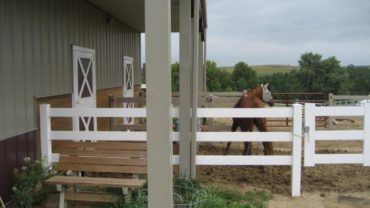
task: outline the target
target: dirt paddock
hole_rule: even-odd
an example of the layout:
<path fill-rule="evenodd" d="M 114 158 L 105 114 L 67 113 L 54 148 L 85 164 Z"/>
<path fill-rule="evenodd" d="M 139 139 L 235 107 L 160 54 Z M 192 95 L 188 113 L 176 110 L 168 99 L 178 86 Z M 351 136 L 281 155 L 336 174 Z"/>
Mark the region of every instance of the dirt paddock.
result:
<path fill-rule="evenodd" d="M 271 194 L 272 200 L 269 207 L 370 207 L 370 167 L 365 167 L 361 165 L 317 165 L 314 167 L 302 167 L 302 184 L 301 182 L 302 196 L 298 199 L 293 199 L 290 197 L 291 181 L 291 168 L 287 166 L 270 166 L 260 167 L 256 166 L 252 167 L 248 166 L 197 166 L 198 179 L 202 182 L 209 184 L 219 184 L 244 191 L 249 190 L 263 190 Z M 321 141 L 316 143 L 316 152 L 324 154 L 327 153 L 362 153 L 363 141 Z M 198 150 L 198 154 L 203 155 L 222 155 L 226 143 L 213 143 L 211 144 L 201 144 Z M 331 129 L 362 129 L 363 125 L 361 119 L 356 120 L 347 120 L 339 121 Z M 291 153 L 291 145 L 287 143 L 274 143 L 275 155 L 286 155 Z M 232 143 L 230 155 L 240 155 L 243 150 L 243 143 Z M 270 127 L 268 131 L 289 131 L 289 127 Z M 253 143 L 253 154 L 262 154 L 262 151 L 258 144 Z M 229 124 L 232 119 L 224 119 L 217 121 L 222 124 Z"/>

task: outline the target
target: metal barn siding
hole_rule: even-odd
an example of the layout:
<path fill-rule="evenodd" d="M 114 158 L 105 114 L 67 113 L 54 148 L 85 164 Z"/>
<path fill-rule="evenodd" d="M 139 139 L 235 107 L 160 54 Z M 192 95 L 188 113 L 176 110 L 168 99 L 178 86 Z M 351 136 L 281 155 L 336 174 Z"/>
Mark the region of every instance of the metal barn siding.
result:
<path fill-rule="evenodd" d="M 0 0 L 0 114 L 0 140 L 34 130 L 35 122 L 34 97 L 44 97 L 72 93 L 72 45 L 76 45 L 96 49 L 97 89 L 102 89 L 121 86 L 123 81 L 123 56 L 132 56 L 135 61 L 135 83 L 140 83 L 140 33 L 100 10 L 83 0 L 66 0 L 62 1 L 56 0 Z"/>

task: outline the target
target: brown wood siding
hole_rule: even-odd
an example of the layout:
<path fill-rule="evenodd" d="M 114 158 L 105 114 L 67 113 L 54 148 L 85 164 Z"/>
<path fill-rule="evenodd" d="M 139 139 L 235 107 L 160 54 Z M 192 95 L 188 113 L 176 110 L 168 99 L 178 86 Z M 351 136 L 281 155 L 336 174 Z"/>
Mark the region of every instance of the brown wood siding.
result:
<path fill-rule="evenodd" d="M 6 202 L 10 200 L 12 192 L 12 187 L 15 181 L 14 174 L 14 169 L 19 168 L 23 166 L 24 157 L 29 157 L 34 161 L 36 157 L 36 132 L 32 131 L 27 133 L 10 138 L 0 141 L 0 195 L 3 199 Z"/>
<path fill-rule="evenodd" d="M 36 99 L 36 116 L 37 122 L 36 120 L 37 125 L 36 142 L 36 155 L 38 159 L 40 156 L 40 135 L 39 131 L 40 127 L 40 118 L 39 105 L 47 103 L 51 105 L 51 107 L 63 107 L 68 108 L 72 107 L 72 94 L 63 95 L 40 98 Z M 109 107 L 109 95 L 122 96 L 122 87 L 113 88 L 100 90 L 97 90 L 97 107 Z M 51 118 L 51 128 L 54 130 L 72 130 L 72 118 Z M 109 118 L 97 118 L 98 126 L 98 130 L 101 131 L 105 130 L 109 130 Z"/>

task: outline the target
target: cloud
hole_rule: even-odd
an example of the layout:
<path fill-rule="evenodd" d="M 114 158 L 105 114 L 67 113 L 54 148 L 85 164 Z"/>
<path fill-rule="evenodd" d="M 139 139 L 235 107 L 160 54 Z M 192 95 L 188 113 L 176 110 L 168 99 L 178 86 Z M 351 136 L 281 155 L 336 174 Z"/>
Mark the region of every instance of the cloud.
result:
<path fill-rule="evenodd" d="M 312 0 L 285 0 L 281 1 L 271 0 L 260 1 L 256 0 L 235 0 L 231 1 L 217 0 L 208 1 L 208 57 L 214 60 L 221 65 L 233 65 L 241 60 L 245 60 L 252 64 L 276 63 L 297 64 L 300 55 L 307 51 L 317 52 L 327 56 L 335 56 L 345 64 L 369 64 L 370 44 L 370 1 L 366 0 L 351 1 L 341 0 L 328 0 L 324 1 Z"/>
<path fill-rule="evenodd" d="M 344 65 L 370 65 L 370 0 L 278 0 L 208 0 L 207 5 L 208 22 L 207 41 L 207 59 L 216 61 L 219 66 L 231 66 L 240 61 L 246 61 L 249 65 L 266 64 L 286 64 L 297 65 L 301 54 L 309 51 L 319 53 L 325 57 L 335 56 Z M 178 34 L 172 34 L 172 63 L 179 60 L 179 42 Z"/>

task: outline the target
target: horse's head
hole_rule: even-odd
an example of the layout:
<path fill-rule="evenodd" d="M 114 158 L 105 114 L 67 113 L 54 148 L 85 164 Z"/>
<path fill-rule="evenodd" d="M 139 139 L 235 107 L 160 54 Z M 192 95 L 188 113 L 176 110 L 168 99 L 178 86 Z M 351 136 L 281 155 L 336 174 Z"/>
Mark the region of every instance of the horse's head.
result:
<path fill-rule="evenodd" d="M 273 106 L 274 105 L 274 101 L 271 93 L 268 88 L 268 82 L 267 84 L 263 85 L 265 84 L 261 84 L 262 92 L 262 99 L 264 102 L 269 104 L 269 106 Z"/>

